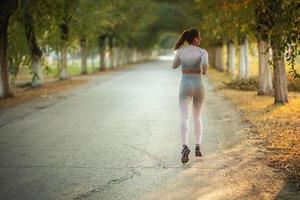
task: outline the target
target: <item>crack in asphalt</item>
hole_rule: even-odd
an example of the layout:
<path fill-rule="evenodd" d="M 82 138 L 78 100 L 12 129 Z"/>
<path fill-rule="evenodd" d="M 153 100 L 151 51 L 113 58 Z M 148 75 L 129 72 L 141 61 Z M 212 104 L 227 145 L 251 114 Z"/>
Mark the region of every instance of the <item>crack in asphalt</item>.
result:
<path fill-rule="evenodd" d="M 87 198 L 96 193 L 98 193 L 104 190 L 112 185 L 118 184 L 122 182 L 126 181 L 133 178 L 136 175 L 140 175 L 140 173 L 139 172 L 134 169 L 136 168 L 131 168 L 131 173 L 128 177 L 128 175 L 124 176 L 108 181 L 105 185 L 101 185 L 94 188 L 93 189 L 88 191 L 73 198 L 73 200 L 81 200 Z"/>
<path fill-rule="evenodd" d="M 164 169 L 165 165 L 163 163 L 164 161 L 160 158 L 152 154 L 151 154 L 145 150 L 131 145 L 121 142 L 121 144 L 122 144 L 131 148 L 141 153 L 142 154 L 143 154 L 154 160 L 157 164 L 151 167 L 153 167 L 157 165 L 159 167 L 163 167 Z"/>

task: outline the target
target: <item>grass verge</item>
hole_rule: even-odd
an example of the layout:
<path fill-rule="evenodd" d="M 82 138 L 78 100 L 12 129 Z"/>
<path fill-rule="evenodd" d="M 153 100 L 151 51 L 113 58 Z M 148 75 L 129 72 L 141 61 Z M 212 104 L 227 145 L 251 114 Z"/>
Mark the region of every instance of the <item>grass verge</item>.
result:
<path fill-rule="evenodd" d="M 71 78 L 64 80 L 57 81 L 45 83 L 42 85 L 38 87 L 34 88 L 29 85 L 31 84 L 27 84 L 20 86 L 16 86 L 12 87 L 13 94 L 14 96 L 13 97 L 0 99 L 0 109 L 12 107 L 18 105 L 18 104 L 26 102 L 34 98 L 39 97 L 45 95 L 49 95 L 53 93 L 61 92 L 83 84 L 87 82 L 89 80 L 85 79 L 78 79 L 71 77 Z"/>
<path fill-rule="evenodd" d="M 224 73 L 216 71 L 215 69 L 210 69 L 208 76 L 217 89 L 219 91 L 236 106 L 238 110 L 242 112 L 245 120 L 251 123 L 252 130 L 251 132 L 256 136 L 262 139 L 264 145 L 271 153 L 267 155 L 267 164 L 281 170 L 290 178 L 295 181 L 297 186 L 300 188 L 300 92 L 289 92 L 288 99 L 289 97 L 289 103 L 283 106 L 273 105 L 274 100 L 272 96 L 258 96 L 255 91 L 246 91 L 231 89 L 227 87 L 224 83 L 229 81 L 229 79 Z"/>

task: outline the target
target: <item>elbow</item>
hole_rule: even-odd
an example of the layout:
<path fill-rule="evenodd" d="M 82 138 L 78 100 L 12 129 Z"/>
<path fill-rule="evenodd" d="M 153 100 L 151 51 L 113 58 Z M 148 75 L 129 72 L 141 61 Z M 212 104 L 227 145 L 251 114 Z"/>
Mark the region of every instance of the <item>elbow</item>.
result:
<path fill-rule="evenodd" d="M 172 69 L 175 69 L 179 67 L 179 65 L 172 65 Z"/>
<path fill-rule="evenodd" d="M 207 66 L 202 69 L 202 74 L 205 75 L 207 74 L 208 67 Z"/>
<path fill-rule="evenodd" d="M 175 60 L 174 62 L 173 60 L 172 67 L 174 69 L 175 69 L 179 67 L 181 63 L 180 62 L 179 60 Z"/>

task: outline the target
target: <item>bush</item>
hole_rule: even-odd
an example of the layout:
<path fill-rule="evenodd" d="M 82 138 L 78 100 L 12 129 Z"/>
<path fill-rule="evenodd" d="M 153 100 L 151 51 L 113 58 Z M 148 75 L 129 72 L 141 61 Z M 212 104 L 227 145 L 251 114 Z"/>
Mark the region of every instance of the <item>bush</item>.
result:
<path fill-rule="evenodd" d="M 227 82 L 223 81 L 227 88 L 242 90 L 247 90 L 254 91 L 258 89 L 258 77 L 251 77 L 247 79 L 238 77 L 234 78 L 232 78 L 228 81 Z M 300 92 L 300 79 L 295 79 L 289 76 L 288 77 L 288 91 Z"/>
<path fill-rule="evenodd" d="M 288 77 L 288 91 L 293 91 L 300 92 L 300 79 L 295 79 L 291 77 Z"/>
<path fill-rule="evenodd" d="M 223 82 L 226 86 L 226 87 L 234 89 L 243 90 L 250 90 L 254 91 L 258 89 L 258 78 L 256 77 L 245 78 L 235 77 L 237 78 L 232 78 L 227 82 Z"/>

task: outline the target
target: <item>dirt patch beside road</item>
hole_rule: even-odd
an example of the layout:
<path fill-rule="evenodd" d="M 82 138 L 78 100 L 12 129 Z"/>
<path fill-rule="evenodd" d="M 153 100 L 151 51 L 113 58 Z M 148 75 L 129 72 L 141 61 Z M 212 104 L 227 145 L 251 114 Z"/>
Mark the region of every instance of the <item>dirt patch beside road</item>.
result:
<path fill-rule="evenodd" d="M 300 185 L 300 93 L 292 92 L 289 93 L 289 103 L 283 106 L 278 106 L 273 104 L 273 96 L 260 96 L 256 95 L 256 91 L 247 91 L 235 90 L 226 88 L 222 82 L 226 80 L 226 76 L 222 73 L 212 69 L 209 76 L 213 83 L 224 96 L 232 102 L 234 103 L 238 110 L 242 112 L 245 121 L 251 124 L 251 132 L 257 137 L 261 138 L 263 144 L 269 152 L 267 159 L 267 164 L 281 170 L 294 181 L 299 189 Z"/>

